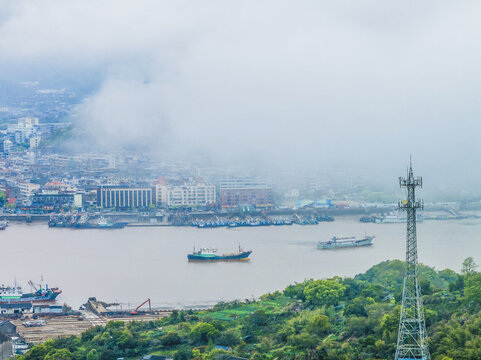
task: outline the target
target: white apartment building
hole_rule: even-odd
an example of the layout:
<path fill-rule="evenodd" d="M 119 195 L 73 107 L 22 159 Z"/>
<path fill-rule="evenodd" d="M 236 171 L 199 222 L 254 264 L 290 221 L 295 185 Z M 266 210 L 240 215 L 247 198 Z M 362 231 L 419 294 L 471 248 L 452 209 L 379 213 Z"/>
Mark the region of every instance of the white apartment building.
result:
<path fill-rule="evenodd" d="M 32 195 L 34 191 L 40 189 L 40 186 L 41 185 L 28 182 L 24 182 L 18 184 L 20 190 L 20 194 L 24 197 L 26 197 Z"/>
<path fill-rule="evenodd" d="M 171 207 L 192 206 L 204 206 L 216 203 L 216 193 L 215 186 L 201 183 L 197 184 L 169 185 L 156 184 L 156 196 L 157 204 L 159 205 Z"/>
<path fill-rule="evenodd" d="M 30 143 L 30 149 L 34 149 L 38 148 L 41 140 L 41 137 L 39 136 L 33 136 L 29 139 Z"/>

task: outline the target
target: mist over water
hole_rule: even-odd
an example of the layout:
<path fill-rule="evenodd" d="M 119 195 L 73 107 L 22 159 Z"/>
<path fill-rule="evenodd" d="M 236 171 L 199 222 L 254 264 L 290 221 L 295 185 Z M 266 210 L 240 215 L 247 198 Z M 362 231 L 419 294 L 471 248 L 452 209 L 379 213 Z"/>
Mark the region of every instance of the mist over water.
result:
<path fill-rule="evenodd" d="M 233 164 L 267 170 L 277 175 L 286 169 L 322 171 L 333 165 L 386 182 L 397 178 L 410 153 L 414 155 L 415 165 L 430 184 L 449 189 L 475 189 L 481 181 L 479 134 L 481 130 L 481 89 L 480 3 L 475 1 L 457 3 L 446 1 L 387 3 L 380 1 L 331 3 L 306 1 L 302 5 L 279 1 L 229 3 L 210 1 L 200 3 L 144 1 L 120 4 L 110 0 L 71 4 L 59 0 L 47 2 L 0 2 L 0 77 L 12 80 L 65 79 L 66 85 L 91 78 L 86 98 L 72 110 L 71 118 L 85 135 L 69 145 L 77 151 L 96 149 L 101 152 L 135 150 L 163 159 L 191 159 L 194 155 L 218 165 Z"/>

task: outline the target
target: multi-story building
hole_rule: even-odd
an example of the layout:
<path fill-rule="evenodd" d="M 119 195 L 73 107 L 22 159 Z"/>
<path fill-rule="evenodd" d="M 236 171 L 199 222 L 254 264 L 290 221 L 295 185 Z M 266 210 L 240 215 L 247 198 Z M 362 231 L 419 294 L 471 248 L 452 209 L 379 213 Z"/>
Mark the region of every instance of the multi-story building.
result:
<path fill-rule="evenodd" d="M 154 204 L 156 200 L 155 195 L 155 188 L 149 187 L 138 187 L 120 186 L 116 185 L 112 186 L 108 185 L 104 185 L 97 188 L 97 206 L 104 208 L 144 208 Z"/>
<path fill-rule="evenodd" d="M 7 133 L 14 142 L 18 144 L 26 142 L 36 131 L 35 126 L 38 125 L 38 118 L 22 118 L 18 119 L 18 123 L 7 126 Z"/>
<path fill-rule="evenodd" d="M 326 179 L 321 177 L 322 176 L 311 176 L 308 180 L 308 185 L 307 183 L 308 191 L 312 192 L 325 191 L 329 188 L 329 183 Z"/>
<path fill-rule="evenodd" d="M 13 146 L 13 144 L 11 140 L 7 139 L 3 141 L 3 151 L 1 152 L 7 153 L 12 150 Z"/>
<path fill-rule="evenodd" d="M 225 179 L 220 181 L 220 192 L 221 204 L 223 208 L 234 207 L 240 205 L 251 205 L 260 208 L 273 207 L 273 198 L 272 187 L 265 183 L 247 179 Z"/>
<path fill-rule="evenodd" d="M 33 136 L 29 139 L 30 145 L 30 149 L 35 149 L 39 147 L 41 141 L 41 137 L 39 136 Z"/>
<path fill-rule="evenodd" d="M 50 208 L 61 207 L 65 205 L 70 206 L 74 206 L 75 193 L 71 192 L 62 192 L 55 190 L 50 191 L 46 190 L 45 191 L 39 192 L 34 193 L 32 197 L 32 201 L 31 205 L 34 207 L 46 208 Z"/>
<path fill-rule="evenodd" d="M 41 185 L 28 182 L 18 183 L 22 197 L 26 197 L 32 195 L 33 192 L 41 188 L 40 187 L 40 186 Z"/>
<path fill-rule="evenodd" d="M 156 189 L 157 204 L 169 207 L 200 207 L 216 204 L 216 190 L 214 185 L 211 185 L 200 183 L 177 185 L 168 185 L 164 183 L 155 185 Z"/>

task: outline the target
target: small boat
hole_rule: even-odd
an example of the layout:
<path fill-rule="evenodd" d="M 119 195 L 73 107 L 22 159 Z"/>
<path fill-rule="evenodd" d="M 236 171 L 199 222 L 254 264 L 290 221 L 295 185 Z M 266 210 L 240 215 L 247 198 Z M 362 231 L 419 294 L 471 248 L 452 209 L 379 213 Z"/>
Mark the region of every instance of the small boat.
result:
<path fill-rule="evenodd" d="M 372 245 L 372 242 L 375 236 L 367 236 L 360 238 L 354 236 L 346 237 L 339 237 L 333 236 L 330 241 L 324 242 L 319 241 L 317 248 L 321 250 L 327 250 L 339 248 L 348 248 L 353 247 L 368 246 Z"/>
<path fill-rule="evenodd" d="M 2 220 L 4 221 L 0 221 L 0 230 L 5 230 L 8 225 L 8 221 L 6 220 Z"/>
<path fill-rule="evenodd" d="M 252 252 L 251 250 L 245 251 L 239 245 L 239 251 L 235 253 L 231 253 L 219 255 L 217 253 L 217 249 L 211 248 L 202 248 L 196 251 L 194 246 L 193 253 L 187 255 L 189 262 L 194 261 L 202 262 L 203 261 L 213 262 L 214 261 L 249 261 L 249 256 Z"/>

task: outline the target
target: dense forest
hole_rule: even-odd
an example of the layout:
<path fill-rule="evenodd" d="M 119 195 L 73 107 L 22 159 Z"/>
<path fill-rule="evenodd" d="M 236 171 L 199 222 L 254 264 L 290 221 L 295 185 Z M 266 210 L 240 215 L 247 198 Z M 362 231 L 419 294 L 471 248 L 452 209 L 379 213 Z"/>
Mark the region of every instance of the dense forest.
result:
<path fill-rule="evenodd" d="M 173 312 L 171 316 L 157 321 L 124 323 L 120 322 L 109 322 L 106 326 L 90 328 L 78 337 L 66 337 L 48 341 L 32 348 L 21 360 L 104 359 L 139 359 L 146 354 L 167 355 L 175 360 L 200 359 L 222 359 L 230 355 L 254 359 L 310 359 L 343 360 L 394 359 L 400 310 L 401 288 L 405 263 L 395 260 L 384 262 L 374 266 L 365 273 L 351 278 L 334 278 L 319 280 L 309 280 L 289 286 L 284 291 L 265 295 L 258 301 L 220 303 L 211 310 L 202 312 Z M 481 274 L 476 271 L 477 267 L 471 257 L 463 262 L 461 275 L 449 269 L 440 271 L 421 265 L 419 271 L 432 360 L 481 360 Z"/>

